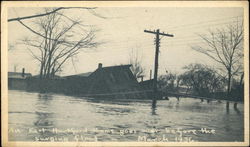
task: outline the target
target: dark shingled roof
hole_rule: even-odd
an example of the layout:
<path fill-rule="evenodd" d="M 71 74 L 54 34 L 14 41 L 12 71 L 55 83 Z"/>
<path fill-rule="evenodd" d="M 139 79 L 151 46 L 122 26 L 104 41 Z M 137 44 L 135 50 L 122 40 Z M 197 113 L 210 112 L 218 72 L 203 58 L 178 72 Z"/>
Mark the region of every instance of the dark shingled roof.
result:
<path fill-rule="evenodd" d="M 102 70 L 106 71 L 109 70 L 110 71 L 121 68 L 128 68 L 132 65 L 128 64 L 130 65 L 123 65 L 109 66 L 96 69 L 94 72 L 89 72 L 73 75 L 65 76 L 62 78 L 66 78 L 79 77 L 89 77 L 90 76 L 97 71 L 104 71 Z"/>

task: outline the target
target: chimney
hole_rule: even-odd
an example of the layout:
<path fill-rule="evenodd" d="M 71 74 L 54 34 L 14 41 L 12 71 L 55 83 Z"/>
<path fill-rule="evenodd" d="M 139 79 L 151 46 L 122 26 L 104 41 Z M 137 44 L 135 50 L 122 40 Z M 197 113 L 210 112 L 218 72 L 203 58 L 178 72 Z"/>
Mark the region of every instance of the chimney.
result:
<path fill-rule="evenodd" d="M 25 68 L 22 68 L 22 77 L 26 76 L 25 75 Z"/>
<path fill-rule="evenodd" d="M 98 69 L 101 69 L 102 67 L 102 63 L 99 63 L 98 65 Z"/>

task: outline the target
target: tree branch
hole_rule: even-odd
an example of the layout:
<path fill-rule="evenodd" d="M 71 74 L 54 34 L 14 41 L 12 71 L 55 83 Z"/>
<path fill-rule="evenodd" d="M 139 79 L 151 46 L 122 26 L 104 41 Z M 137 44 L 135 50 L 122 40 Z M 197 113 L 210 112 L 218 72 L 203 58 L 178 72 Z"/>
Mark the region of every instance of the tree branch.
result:
<path fill-rule="evenodd" d="M 20 17 L 8 19 L 8 22 L 17 21 L 28 19 L 30 19 L 40 17 L 46 16 L 54 13 L 61 10 L 66 9 L 72 9 L 76 8 L 81 9 L 85 9 L 89 10 L 97 8 L 95 7 L 60 7 L 58 8 L 57 8 L 49 12 L 44 13 L 35 15 Z"/>

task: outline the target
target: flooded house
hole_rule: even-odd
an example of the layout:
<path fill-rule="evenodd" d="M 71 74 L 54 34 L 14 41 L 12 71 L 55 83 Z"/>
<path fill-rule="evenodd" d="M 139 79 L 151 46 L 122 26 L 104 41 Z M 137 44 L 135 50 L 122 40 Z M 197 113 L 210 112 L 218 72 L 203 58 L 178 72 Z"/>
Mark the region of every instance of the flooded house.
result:
<path fill-rule="evenodd" d="M 22 72 L 8 72 L 8 87 L 9 89 L 22 90 L 26 90 L 28 85 L 27 86 L 27 81 L 25 80 L 33 75 L 30 73 L 25 73 L 25 69 L 23 67 Z"/>
<path fill-rule="evenodd" d="M 114 66 L 102 67 L 102 63 L 99 63 L 98 68 L 93 72 L 91 72 L 75 75 L 63 77 L 68 84 L 67 85 L 66 83 L 68 92 L 73 92 L 78 93 L 84 96 L 92 97 L 113 98 L 146 98 L 147 96 L 146 94 L 141 87 L 132 73 L 130 69 L 131 65 L 122 65 Z"/>

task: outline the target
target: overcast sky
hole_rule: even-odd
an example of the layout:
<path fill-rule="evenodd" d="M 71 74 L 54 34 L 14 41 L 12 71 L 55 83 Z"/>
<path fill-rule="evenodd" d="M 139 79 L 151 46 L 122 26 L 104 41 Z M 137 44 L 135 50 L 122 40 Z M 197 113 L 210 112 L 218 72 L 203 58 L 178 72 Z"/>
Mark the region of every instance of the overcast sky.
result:
<path fill-rule="evenodd" d="M 70 61 L 63 68 L 61 75 L 69 75 L 87 72 L 95 70 L 97 67 L 98 63 L 103 63 L 103 66 L 109 66 L 123 64 L 127 64 L 129 60 L 129 55 L 133 49 L 138 52 L 138 54 L 141 58 L 142 64 L 146 69 L 146 76 L 149 76 L 149 70 L 154 68 L 154 57 L 155 49 L 154 40 L 155 36 L 152 34 L 144 33 L 144 29 L 151 30 L 161 29 L 159 31 L 175 35 L 172 37 L 162 37 L 161 40 L 159 62 L 159 73 L 164 74 L 166 70 L 179 73 L 183 71 L 182 67 L 191 63 L 202 63 L 216 67 L 218 66 L 207 57 L 191 49 L 192 45 L 200 44 L 202 41 L 196 34 L 207 34 L 209 29 L 213 30 L 217 28 L 224 27 L 229 24 L 236 23 L 237 20 L 242 21 L 243 17 L 243 8 L 237 8 L 180 8 L 182 7 L 174 8 L 145 8 L 111 8 L 97 8 L 96 13 L 109 18 L 105 19 L 94 16 L 86 10 L 65 10 L 64 14 L 72 18 L 78 18 L 84 21 L 84 24 L 91 25 L 100 30 L 96 35 L 98 40 L 106 43 L 98 46 L 97 50 L 90 52 L 83 52 L 79 54 L 74 67 Z M 26 68 L 26 72 L 32 73 L 33 75 L 38 74 L 39 66 L 37 62 L 31 57 L 29 52 L 25 46 L 18 44 L 19 41 L 25 37 L 34 35 L 17 22 L 8 22 L 8 34 L 9 44 L 13 46 L 13 50 L 9 51 L 9 65 L 8 70 L 13 72 L 15 64 L 17 66 L 17 70 L 21 71 L 22 66 Z M 10 8 L 8 12 L 8 18 L 18 17 L 36 14 L 42 12 L 42 8 Z M 29 24 L 32 20 L 23 21 Z"/>

